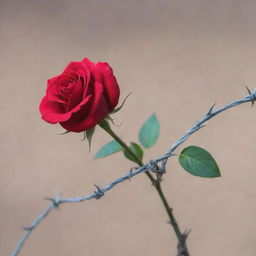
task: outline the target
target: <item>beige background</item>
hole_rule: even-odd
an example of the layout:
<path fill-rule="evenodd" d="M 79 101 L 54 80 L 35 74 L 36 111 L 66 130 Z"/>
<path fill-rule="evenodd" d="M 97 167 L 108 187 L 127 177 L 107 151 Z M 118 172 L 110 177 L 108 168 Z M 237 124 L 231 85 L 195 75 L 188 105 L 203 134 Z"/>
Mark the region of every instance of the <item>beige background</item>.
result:
<path fill-rule="evenodd" d="M 113 68 L 122 91 L 121 98 L 133 92 L 124 109 L 117 116 L 117 122 L 123 123 L 121 127 L 115 129 L 126 141 L 136 140 L 139 127 L 152 112 L 156 112 L 161 123 L 161 136 L 156 146 L 145 154 L 145 160 L 164 153 L 179 136 L 201 117 L 211 104 L 215 102 L 220 106 L 246 94 L 245 85 L 253 88 L 256 78 L 256 2 L 235 0 L 197 1 L 138 0 L 120 1 L 115 0 L 35 1 L 6 1 L 0 0 L 1 55 L 0 68 L 0 115 L 1 119 L 0 134 L 1 177 L 0 182 L 0 255 L 10 255 L 22 234 L 21 227 L 29 224 L 49 204 L 42 199 L 62 191 L 64 196 L 79 196 L 90 192 L 95 184 L 102 186 L 125 173 L 134 165 L 117 154 L 104 160 L 93 160 L 94 153 L 111 138 L 98 129 L 93 142 L 92 153 L 88 152 L 87 143 L 81 142 L 82 134 L 55 135 L 63 131 L 60 126 L 47 124 L 40 119 L 38 105 L 45 91 L 47 79 L 60 73 L 69 62 L 87 57 L 95 61 L 108 61 Z M 208 126 L 190 139 L 185 145 L 196 145 L 207 148 L 217 160 L 222 172 L 222 179 L 203 179 L 192 176 L 181 170 L 175 157 L 169 161 L 168 172 L 164 177 L 163 187 L 183 230 L 193 229 L 188 244 L 192 256 L 214 256 L 218 255 L 233 256 L 256 256 L 256 225 L 255 146 L 256 114 L 248 103 L 211 120 Z M 68 204 L 53 212 L 33 233 L 20 254 L 24 256 L 66 255 L 157 256 L 175 255 L 176 239 L 170 226 L 166 223 L 167 217 L 155 192 L 145 177 L 141 175 L 109 192 L 103 199 L 77 204 Z"/>

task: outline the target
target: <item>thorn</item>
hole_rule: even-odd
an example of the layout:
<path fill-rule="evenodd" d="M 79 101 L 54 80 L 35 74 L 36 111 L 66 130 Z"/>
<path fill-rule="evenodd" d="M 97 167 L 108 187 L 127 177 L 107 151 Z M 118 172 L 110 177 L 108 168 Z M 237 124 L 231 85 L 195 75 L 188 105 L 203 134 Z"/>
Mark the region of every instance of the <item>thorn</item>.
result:
<path fill-rule="evenodd" d="M 33 227 L 31 226 L 27 227 L 23 227 L 22 229 L 25 231 L 29 231 L 33 230 Z"/>
<path fill-rule="evenodd" d="M 183 241 L 187 241 L 185 240 L 187 239 L 189 235 L 192 230 L 191 228 L 190 230 L 186 230 L 182 233 L 182 237 Z"/>
<path fill-rule="evenodd" d="M 49 197 L 45 197 L 44 199 L 50 201 L 54 201 L 54 199 Z"/>
<path fill-rule="evenodd" d="M 132 167 L 129 172 L 128 178 L 130 182 L 131 180 L 131 178 L 133 173 L 132 172 L 140 168 L 138 167 Z"/>
<path fill-rule="evenodd" d="M 209 109 L 207 113 L 207 115 L 211 115 L 213 108 L 215 107 L 216 103 L 214 103 Z"/>
<path fill-rule="evenodd" d="M 134 169 L 134 167 L 132 167 L 129 172 L 128 178 L 131 183 L 131 176 Z"/>
<path fill-rule="evenodd" d="M 195 131 L 201 130 L 200 129 L 205 127 L 207 125 L 203 124 L 197 124 L 196 128 L 195 126 Z"/>
<path fill-rule="evenodd" d="M 54 206 L 54 207 L 59 208 L 59 203 L 56 199 L 47 197 L 46 196 L 45 200 L 51 201 Z"/>
<path fill-rule="evenodd" d="M 193 230 L 191 229 L 187 230 L 185 230 L 183 234 L 185 237 L 186 235 L 186 239 L 191 232 Z"/>
<path fill-rule="evenodd" d="M 157 173 L 156 176 L 156 180 L 159 184 L 160 183 L 163 181 L 162 177 L 163 173 Z"/>
<path fill-rule="evenodd" d="M 251 92 L 249 88 L 246 86 L 248 85 L 245 86 L 249 94 L 251 94 Z"/>
<path fill-rule="evenodd" d="M 253 108 L 254 103 L 256 99 L 255 100 L 255 95 L 251 92 L 249 88 L 246 86 L 246 88 L 251 98 L 252 106 Z"/>
<path fill-rule="evenodd" d="M 96 195 L 96 197 L 94 198 L 99 199 L 103 196 L 104 196 L 104 192 L 99 188 L 101 187 L 98 187 L 98 186 L 94 184 L 94 185 L 96 188 L 96 190 L 94 191 Z"/>
<path fill-rule="evenodd" d="M 167 153 L 166 155 L 165 153 L 166 159 L 173 156 L 177 156 L 179 154 L 171 153 Z"/>

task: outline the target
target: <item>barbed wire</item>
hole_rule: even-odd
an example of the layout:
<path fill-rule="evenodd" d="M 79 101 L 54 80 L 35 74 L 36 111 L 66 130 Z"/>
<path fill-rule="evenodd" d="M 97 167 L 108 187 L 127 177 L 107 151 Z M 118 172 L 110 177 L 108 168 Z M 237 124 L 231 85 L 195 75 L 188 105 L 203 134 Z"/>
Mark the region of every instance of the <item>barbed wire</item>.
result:
<path fill-rule="evenodd" d="M 104 196 L 105 193 L 124 181 L 129 180 L 133 177 L 141 173 L 145 172 L 150 171 L 157 174 L 157 178 L 163 174 L 166 170 L 166 165 L 169 158 L 174 155 L 173 152 L 193 134 L 199 130 L 204 127 L 204 123 L 212 118 L 217 115 L 226 110 L 234 107 L 244 103 L 251 102 L 253 106 L 256 99 L 256 87 L 252 92 L 247 88 L 249 94 L 243 98 L 239 99 L 228 104 L 214 111 L 215 104 L 211 106 L 204 116 L 191 128 L 170 147 L 165 154 L 159 157 L 152 159 L 147 163 L 141 167 L 133 169 L 126 174 L 103 187 L 95 185 L 95 189 L 93 192 L 81 197 L 63 198 L 59 195 L 54 198 L 45 198 L 51 202 L 51 203 L 42 213 L 37 216 L 30 226 L 24 228 L 25 233 L 21 238 L 18 243 L 11 256 L 17 256 L 23 247 L 28 238 L 31 234 L 34 229 L 44 220 L 53 209 L 58 208 L 61 204 L 66 203 L 76 203 L 81 202 L 92 199 L 99 199 Z M 159 162 L 161 165 L 159 166 Z"/>

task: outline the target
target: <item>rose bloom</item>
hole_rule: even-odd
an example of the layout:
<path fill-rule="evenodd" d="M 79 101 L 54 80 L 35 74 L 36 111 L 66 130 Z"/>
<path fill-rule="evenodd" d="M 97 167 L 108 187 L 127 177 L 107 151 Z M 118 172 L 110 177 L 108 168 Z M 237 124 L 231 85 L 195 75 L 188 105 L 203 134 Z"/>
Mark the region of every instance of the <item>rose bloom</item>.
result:
<path fill-rule="evenodd" d="M 107 116 L 116 106 L 119 99 L 120 91 L 115 77 L 110 66 L 106 63 L 99 62 L 95 64 L 86 58 L 79 62 L 71 62 L 61 74 L 48 80 L 46 95 L 42 100 L 39 108 L 42 116 L 42 119 L 49 123 L 54 124 L 59 123 L 64 128 L 69 131 L 76 132 L 81 132 L 93 128 Z"/>

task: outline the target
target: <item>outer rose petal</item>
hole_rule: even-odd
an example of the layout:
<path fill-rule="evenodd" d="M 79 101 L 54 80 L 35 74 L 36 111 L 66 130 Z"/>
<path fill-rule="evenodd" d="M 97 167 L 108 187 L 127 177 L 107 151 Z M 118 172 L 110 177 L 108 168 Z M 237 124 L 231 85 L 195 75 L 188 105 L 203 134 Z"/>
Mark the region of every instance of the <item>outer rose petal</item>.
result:
<path fill-rule="evenodd" d="M 60 106 L 62 105 L 55 102 L 52 102 L 47 99 L 47 96 L 45 96 L 42 100 L 40 105 L 39 108 L 42 115 L 42 119 L 46 121 L 47 122 L 54 124 L 60 122 L 64 122 L 70 119 L 72 115 L 72 114 L 77 112 L 85 105 L 90 102 L 90 100 L 91 96 L 86 97 L 81 103 L 70 111 L 69 112 L 65 112 L 63 111 L 64 107 Z"/>
<path fill-rule="evenodd" d="M 87 68 L 86 67 L 82 62 L 83 61 L 78 61 L 80 62 L 70 62 L 70 63 L 65 69 L 63 73 L 68 72 L 74 70 L 72 71 L 77 71 L 81 69 L 83 70 Z"/>
<path fill-rule="evenodd" d="M 104 87 L 105 91 L 106 98 L 110 108 L 110 112 L 111 111 L 115 108 L 118 103 L 119 98 L 120 94 L 120 90 L 115 77 L 114 77 L 112 69 L 108 64 L 109 63 L 104 63 L 98 62 L 96 65 L 99 70 L 100 74 L 101 72 L 102 83 Z"/>
<path fill-rule="evenodd" d="M 69 131 L 76 132 L 81 132 L 92 128 L 96 126 L 99 122 L 103 120 L 109 112 L 109 108 L 105 99 L 104 94 L 104 89 L 102 85 L 96 81 L 95 86 L 94 98 L 92 101 L 91 105 L 89 106 L 90 110 L 87 116 L 83 120 L 79 121 L 71 117 L 70 120 L 69 120 L 65 122 L 61 122 L 62 127 Z"/>
<path fill-rule="evenodd" d="M 88 59 L 86 57 L 82 62 L 87 66 L 93 76 L 95 81 L 99 82 L 103 85 L 104 89 L 104 93 L 106 97 L 106 99 L 110 109 L 109 110 L 110 112 L 115 108 L 118 103 L 119 98 L 120 94 L 120 90 L 115 77 L 113 74 L 112 68 L 106 63 L 99 62 L 95 64 Z"/>
<path fill-rule="evenodd" d="M 95 84 L 95 82 L 100 82 L 100 83 L 102 82 L 100 70 L 97 68 L 95 63 L 91 62 L 88 58 L 84 58 L 82 61 L 82 62 L 89 70 L 91 74 L 91 80 L 93 80 Z"/>
<path fill-rule="evenodd" d="M 71 112 L 63 113 L 63 108 L 64 108 L 61 104 L 54 102 L 48 100 L 47 96 L 45 96 L 42 100 L 39 107 L 40 113 L 41 111 L 42 119 L 45 120 L 47 122 L 54 124 L 59 122 L 63 122 L 68 120 L 71 116 Z"/>

